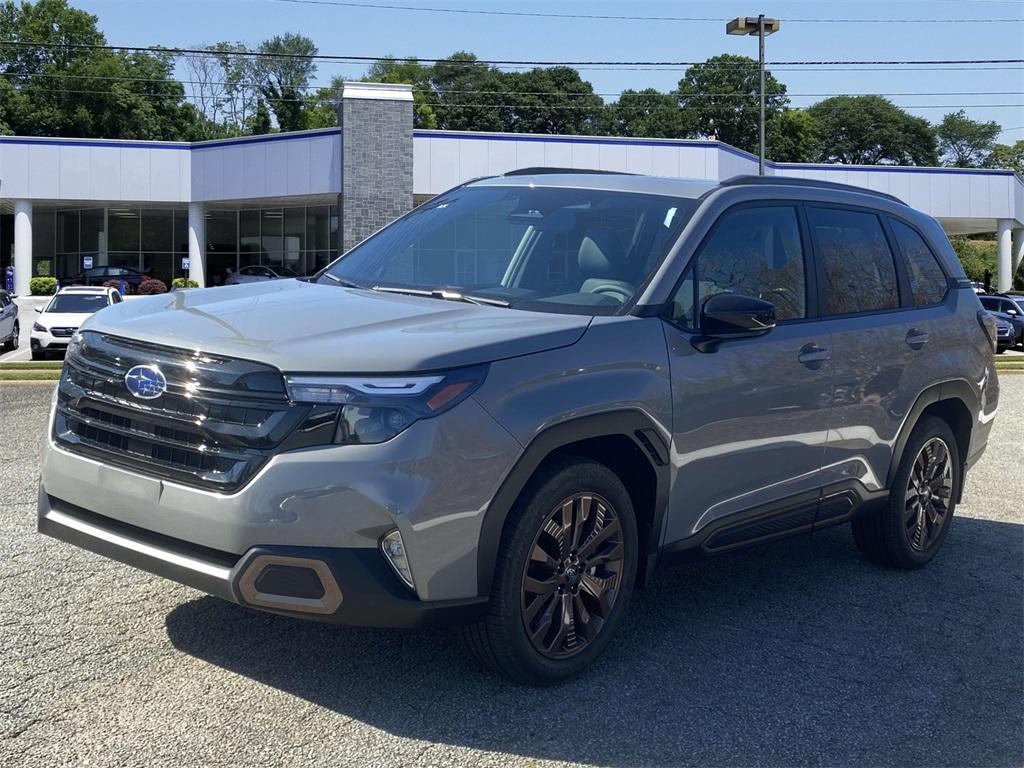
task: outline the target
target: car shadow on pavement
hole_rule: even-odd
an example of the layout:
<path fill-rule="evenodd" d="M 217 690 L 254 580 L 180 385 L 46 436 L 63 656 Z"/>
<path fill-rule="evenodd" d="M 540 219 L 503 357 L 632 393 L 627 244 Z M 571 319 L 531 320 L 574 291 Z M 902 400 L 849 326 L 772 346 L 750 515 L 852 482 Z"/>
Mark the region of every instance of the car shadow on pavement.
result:
<path fill-rule="evenodd" d="M 313 623 L 259 613 L 206 596 L 178 606 L 166 619 L 173 646 L 188 654 L 398 736 L 527 757 L 615 765 L 1019 765 L 1023 759 L 1021 694 L 1024 689 L 1024 591 L 1024 526 L 958 517 L 944 550 L 929 568 L 914 572 L 886 571 L 861 560 L 845 527 L 714 560 L 662 565 L 653 585 L 635 596 L 626 628 L 599 663 L 582 678 L 552 689 L 526 689 L 478 671 L 447 631 L 370 630 Z"/>

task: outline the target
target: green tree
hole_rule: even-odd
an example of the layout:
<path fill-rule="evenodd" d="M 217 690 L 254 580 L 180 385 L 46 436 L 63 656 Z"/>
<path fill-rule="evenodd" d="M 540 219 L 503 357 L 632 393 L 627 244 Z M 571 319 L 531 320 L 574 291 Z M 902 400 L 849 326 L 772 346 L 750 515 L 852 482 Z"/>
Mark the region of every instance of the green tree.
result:
<path fill-rule="evenodd" d="M 945 114 L 943 120 L 934 128 L 939 148 L 944 164 L 957 167 L 979 167 L 991 152 L 1001 128 L 995 121 L 982 122 L 969 119 L 964 110 Z"/>
<path fill-rule="evenodd" d="M 258 135 L 267 134 L 272 132 L 272 126 L 270 112 L 265 101 L 259 99 L 253 112 L 249 118 L 246 127 L 246 132 L 251 135 Z"/>
<path fill-rule="evenodd" d="M 34 4 L 8 1 L 0 5 L 0 40 L 47 44 L 40 46 L 1 46 L 0 57 L 4 86 L 0 88 L 0 113 L 8 131 L 23 135 L 34 135 L 175 140 L 201 138 L 202 119 L 192 105 L 185 103 L 184 87 L 173 77 L 173 58 L 168 54 L 127 53 L 79 46 L 99 46 L 107 42 L 96 26 L 96 17 L 68 6 L 66 0 L 41 0 Z"/>
<path fill-rule="evenodd" d="M 823 141 L 820 157 L 821 161 L 860 164 L 937 165 L 938 157 L 935 134 L 927 120 L 909 114 L 884 97 L 873 96 L 836 96 L 817 103 L 809 108 L 809 113 L 818 123 Z"/>
<path fill-rule="evenodd" d="M 1012 145 L 996 144 L 985 160 L 984 166 L 988 168 L 1002 168 L 1014 170 L 1018 174 L 1024 177 L 1024 140 L 1018 140 Z"/>
<path fill-rule="evenodd" d="M 684 119 L 685 113 L 680 110 L 676 94 L 664 94 L 653 87 L 638 91 L 630 90 L 623 91 L 616 102 L 609 106 L 614 133 L 620 136 L 666 138 L 678 138 L 689 134 L 691 130 Z"/>
<path fill-rule="evenodd" d="M 509 103 L 508 85 L 503 73 L 491 66 L 480 64 L 474 54 L 462 51 L 433 64 L 430 81 L 432 89 L 436 95 L 437 128 L 451 130 L 501 131 L 508 130 L 510 116 L 504 105 Z"/>
<path fill-rule="evenodd" d="M 258 48 L 260 55 L 256 60 L 255 75 L 260 85 L 260 93 L 274 113 L 281 131 L 301 130 L 307 127 L 307 113 L 308 102 L 305 93 L 316 71 L 316 63 L 311 57 L 317 55 L 318 49 L 310 38 L 294 33 L 288 33 L 263 41 Z"/>
<path fill-rule="evenodd" d="M 574 135 L 596 134 L 605 105 L 600 96 L 594 94 L 592 85 L 581 78 L 578 71 L 569 67 L 535 68 L 525 72 L 502 73 L 498 76 L 504 81 L 507 94 L 506 106 L 501 110 L 505 121 L 505 130 L 526 133 Z"/>
<path fill-rule="evenodd" d="M 413 87 L 414 109 L 414 127 L 430 129 L 438 127 L 438 116 L 435 108 L 438 102 L 431 79 L 434 68 L 422 64 L 414 58 L 400 60 L 390 57 L 373 63 L 362 78 L 364 82 L 399 83 L 409 84 Z"/>
<path fill-rule="evenodd" d="M 787 109 L 778 113 L 767 126 L 766 153 L 772 160 L 783 162 L 813 162 L 820 156 L 822 141 L 820 125 L 814 116 L 806 111 Z"/>
<path fill-rule="evenodd" d="M 723 54 L 688 68 L 679 83 L 677 92 L 679 105 L 693 121 L 693 129 L 696 134 L 714 138 L 744 150 L 754 152 L 758 151 L 759 123 L 759 75 L 757 62 L 745 56 Z M 765 72 L 766 123 L 771 121 L 788 103 L 785 86 L 770 73 Z"/>

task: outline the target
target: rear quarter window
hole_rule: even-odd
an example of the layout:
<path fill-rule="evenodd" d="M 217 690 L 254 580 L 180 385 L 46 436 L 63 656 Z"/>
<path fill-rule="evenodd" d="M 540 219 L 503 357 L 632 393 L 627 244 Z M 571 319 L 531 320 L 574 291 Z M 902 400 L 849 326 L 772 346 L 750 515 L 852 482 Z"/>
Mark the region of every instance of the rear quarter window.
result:
<path fill-rule="evenodd" d="M 925 306 L 940 303 L 947 293 L 948 285 L 946 277 L 934 254 L 919 234 L 912 228 L 898 220 L 890 219 L 890 223 L 897 245 L 905 260 L 913 298 L 916 306 Z"/>

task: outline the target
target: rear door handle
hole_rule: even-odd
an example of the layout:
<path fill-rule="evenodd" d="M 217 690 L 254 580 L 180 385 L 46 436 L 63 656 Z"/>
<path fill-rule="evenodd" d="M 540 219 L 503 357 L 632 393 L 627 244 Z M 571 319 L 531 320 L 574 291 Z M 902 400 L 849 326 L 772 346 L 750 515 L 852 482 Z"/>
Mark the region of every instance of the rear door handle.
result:
<path fill-rule="evenodd" d="M 908 332 L 905 338 L 906 343 L 911 347 L 915 349 L 920 349 L 929 341 L 930 337 L 929 333 L 916 328 L 911 328 Z"/>
<path fill-rule="evenodd" d="M 831 359 L 831 352 L 827 349 L 819 347 L 816 343 L 812 342 L 802 346 L 798 355 L 798 362 L 812 368 L 818 368 L 824 363 Z"/>

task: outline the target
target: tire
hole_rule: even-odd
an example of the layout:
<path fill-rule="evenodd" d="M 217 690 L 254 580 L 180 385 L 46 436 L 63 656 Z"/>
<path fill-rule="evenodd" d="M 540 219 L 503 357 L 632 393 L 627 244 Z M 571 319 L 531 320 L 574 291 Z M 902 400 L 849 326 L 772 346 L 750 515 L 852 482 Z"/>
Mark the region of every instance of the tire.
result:
<path fill-rule="evenodd" d="M 852 523 L 854 541 L 867 559 L 886 567 L 910 570 L 920 568 L 932 560 L 942 547 L 952 522 L 961 483 L 960 460 L 956 440 L 948 424 L 936 416 L 927 416 L 916 425 L 904 449 L 886 507 L 863 517 L 855 518 Z M 927 479 L 941 469 L 935 480 Z M 915 488 L 925 489 L 919 494 Z"/>
<path fill-rule="evenodd" d="M 31 359 L 34 361 L 47 360 L 48 354 L 44 350 L 32 349 L 31 352 Z"/>
<path fill-rule="evenodd" d="M 580 674 L 602 654 L 624 619 L 637 572 L 638 542 L 636 521 L 629 494 L 619 478 L 604 465 L 583 458 L 565 457 L 545 465 L 527 484 L 506 520 L 496 562 L 488 612 L 482 620 L 459 628 L 460 638 L 469 652 L 484 668 L 495 671 L 520 684 L 542 686 L 564 682 Z M 572 631 L 563 632 L 558 618 L 569 605 Z M 593 590 L 606 586 L 603 602 L 596 599 Z M 556 521 L 567 519 L 579 525 L 560 526 Z M 611 562 L 590 566 L 595 558 Z M 535 630 L 532 640 L 526 622 Z M 528 576 L 533 590 L 525 587 Z M 573 531 L 579 542 L 573 547 Z M 562 533 L 558 539 L 550 531 Z"/>
<path fill-rule="evenodd" d="M 0 346 L 0 352 L 11 352 L 17 350 L 19 346 L 20 326 L 17 320 L 14 324 L 11 336 Z"/>

